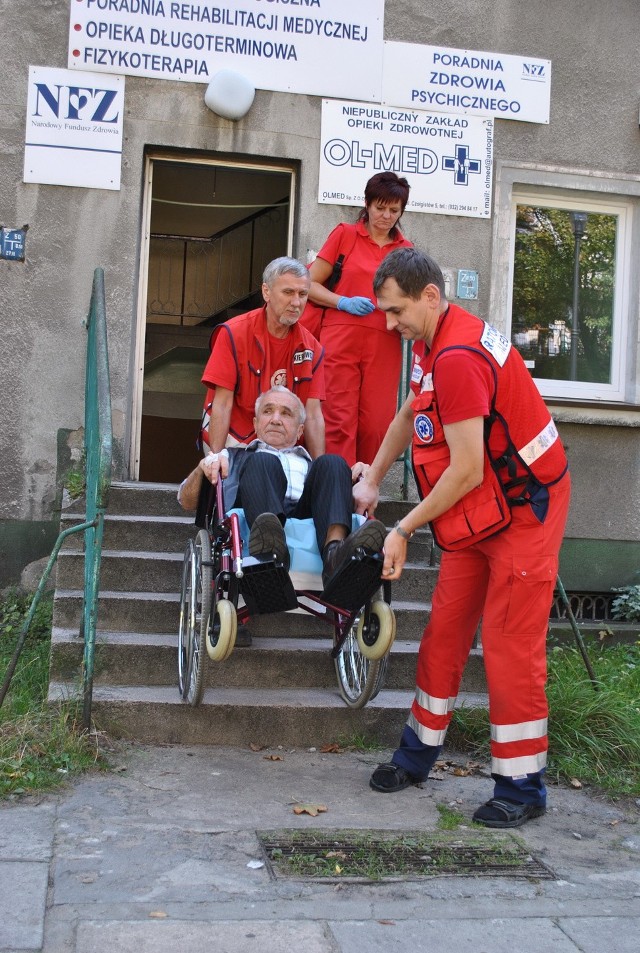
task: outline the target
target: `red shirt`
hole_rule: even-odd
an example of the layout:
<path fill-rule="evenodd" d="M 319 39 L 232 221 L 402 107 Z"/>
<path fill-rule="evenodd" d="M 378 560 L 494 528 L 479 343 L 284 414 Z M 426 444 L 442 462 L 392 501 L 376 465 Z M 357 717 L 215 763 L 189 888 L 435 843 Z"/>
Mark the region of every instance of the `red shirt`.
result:
<path fill-rule="evenodd" d="M 234 397 L 229 432 L 236 440 L 246 444 L 254 438 L 253 422 L 256 398 L 276 384 L 284 385 L 297 395 L 304 405 L 311 398 L 325 400 L 323 348 L 307 329 L 296 323 L 284 339 L 274 337 L 267 330 L 264 307 L 231 319 L 215 330 L 211 353 L 201 380 L 208 388 L 205 404 L 205 412 L 209 409 L 217 386 L 234 392 Z"/>
<path fill-rule="evenodd" d="M 379 265 L 390 252 L 401 247 L 412 247 L 412 243 L 405 239 L 396 225 L 395 236 L 390 243 L 380 247 L 370 236 L 363 222 L 359 221 L 354 225 L 340 223 L 330 234 L 317 256 L 333 266 L 339 254 L 345 254 L 341 279 L 333 290 L 337 294 L 348 297 L 361 296 L 370 298 L 375 304 L 376 300 L 373 290 L 373 279 Z M 360 328 L 368 327 L 386 331 L 386 319 L 384 313 L 377 309 L 365 316 L 355 316 L 329 307 L 324 314 L 323 326 L 334 325 L 356 325 Z"/>

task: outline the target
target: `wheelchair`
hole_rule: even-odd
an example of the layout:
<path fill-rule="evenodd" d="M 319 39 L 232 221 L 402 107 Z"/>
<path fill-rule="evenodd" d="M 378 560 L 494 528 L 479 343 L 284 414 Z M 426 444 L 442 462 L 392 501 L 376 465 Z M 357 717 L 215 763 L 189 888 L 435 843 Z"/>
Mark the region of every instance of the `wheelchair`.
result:
<path fill-rule="evenodd" d="M 328 623 L 333 629 L 332 655 L 340 693 L 347 706 L 356 709 L 364 707 L 382 689 L 386 676 L 389 652 L 395 637 L 396 621 L 391 605 L 391 585 L 381 580 L 382 556 L 369 554 L 360 549 L 324 590 L 316 587 L 295 589 L 288 570 L 272 556 L 253 557 L 243 554 L 243 540 L 249 537 L 242 510 L 225 511 L 223 481 L 202 488 L 208 499 L 195 524 L 201 526 L 195 538 L 187 542 L 182 569 L 178 645 L 178 684 L 182 700 L 196 707 L 203 698 L 207 661 L 224 662 L 234 649 L 238 626 L 254 615 L 301 609 Z M 315 568 L 321 568 L 321 560 L 314 538 Z M 288 535 L 290 524 L 310 524 L 311 520 L 289 520 L 286 527 Z M 301 576 L 313 584 L 318 572 Z M 294 547 L 291 570 L 295 579 L 296 551 Z M 382 589 L 382 598 L 376 597 Z"/>

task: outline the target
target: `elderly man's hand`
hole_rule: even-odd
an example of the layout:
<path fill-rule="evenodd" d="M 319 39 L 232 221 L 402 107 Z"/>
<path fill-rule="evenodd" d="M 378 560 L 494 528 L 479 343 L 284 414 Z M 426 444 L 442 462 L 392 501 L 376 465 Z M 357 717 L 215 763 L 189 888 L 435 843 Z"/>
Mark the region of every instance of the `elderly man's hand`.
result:
<path fill-rule="evenodd" d="M 219 477 L 223 479 L 227 477 L 229 468 L 228 451 L 225 449 L 217 453 L 209 452 L 209 454 L 200 461 L 199 465 L 207 479 L 215 486 Z"/>
<path fill-rule="evenodd" d="M 351 469 L 352 480 L 352 484 L 354 484 L 360 480 L 365 477 L 370 468 L 370 465 L 360 462 L 356 462 Z"/>

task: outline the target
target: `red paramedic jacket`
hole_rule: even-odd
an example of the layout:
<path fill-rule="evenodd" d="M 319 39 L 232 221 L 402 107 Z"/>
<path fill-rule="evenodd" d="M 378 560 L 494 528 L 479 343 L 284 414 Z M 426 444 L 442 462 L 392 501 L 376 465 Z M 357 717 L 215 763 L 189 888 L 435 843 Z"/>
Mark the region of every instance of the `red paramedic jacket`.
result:
<path fill-rule="evenodd" d="M 423 341 L 415 342 L 411 388 L 413 395 L 414 429 L 412 443 L 413 466 L 421 497 L 427 496 L 450 463 L 450 456 L 438 410 L 437 389 L 437 360 L 444 351 L 453 348 L 471 351 L 488 362 L 494 380 L 490 415 L 485 420 L 485 462 L 483 482 L 430 524 L 435 539 L 441 549 L 453 551 L 465 548 L 505 529 L 511 523 L 511 506 L 530 503 L 542 521 L 546 513 L 547 487 L 559 481 L 568 469 L 566 457 L 554 423 L 519 353 L 500 332 L 458 306 L 450 304 L 440 320 L 430 350 Z"/>

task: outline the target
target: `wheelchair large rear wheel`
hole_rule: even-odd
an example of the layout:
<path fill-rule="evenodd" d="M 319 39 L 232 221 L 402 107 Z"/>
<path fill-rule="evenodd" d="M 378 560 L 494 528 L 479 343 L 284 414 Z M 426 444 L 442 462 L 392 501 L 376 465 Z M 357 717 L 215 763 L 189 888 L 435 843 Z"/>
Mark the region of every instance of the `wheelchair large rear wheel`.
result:
<path fill-rule="evenodd" d="M 357 617 L 334 661 L 340 693 L 346 704 L 351 708 L 358 709 L 363 707 L 378 694 L 385 682 L 388 659 L 387 655 L 380 659 L 372 660 L 364 656 L 359 645 L 357 632 L 360 621 Z"/>
<path fill-rule="evenodd" d="M 194 635 L 194 627 L 195 609 L 194 604 L 195 582 L 195 553 L 193 540 L 189 539 L 186 546 L 183 563 L 180 599 L 179 631 L 178 636 L 178 677 L 180 694 L 183 699 L 187 699 L 187 688 L 189 680 L 189 669 L 192 657 L 191 645 Z"/>
<path fill-rule="evenodd" d="M 211 544 L 207 530 L 200 530 L 195 541 L 185 555 L 185 563 L 188 559 L 190 568 L 187 574 L 187 593 L 181 597 L 181 616 L 179 638 L 179 669 L 182 697 L 193 706 L 197 706 L 202 699 L 206 666 L 206 655 L 205 642 L 210 620 L 212 592 Z M 188 605 L 188 612 L 184 611 Z"/>

